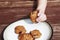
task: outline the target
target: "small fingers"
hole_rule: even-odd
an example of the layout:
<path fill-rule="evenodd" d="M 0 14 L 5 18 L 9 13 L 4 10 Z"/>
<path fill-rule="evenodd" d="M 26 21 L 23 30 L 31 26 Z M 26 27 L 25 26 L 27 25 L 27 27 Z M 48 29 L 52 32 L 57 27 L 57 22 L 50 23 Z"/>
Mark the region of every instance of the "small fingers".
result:
<path fill-rule="evenodd" d="M 41 14 L 36 20 L 37 22 L 46 21 L 47 19 L 46 15 L 45 14 Z"/>
<path fill-rule="evenodd" d="M 42 15 L 41 14 L 41 12 L 39 10 L 38 16 Z"/>
<path fill-rule="evenodd" d="M 44 10 L 39 10 L 38 16 L 39 16 L 45 13 Z"/>

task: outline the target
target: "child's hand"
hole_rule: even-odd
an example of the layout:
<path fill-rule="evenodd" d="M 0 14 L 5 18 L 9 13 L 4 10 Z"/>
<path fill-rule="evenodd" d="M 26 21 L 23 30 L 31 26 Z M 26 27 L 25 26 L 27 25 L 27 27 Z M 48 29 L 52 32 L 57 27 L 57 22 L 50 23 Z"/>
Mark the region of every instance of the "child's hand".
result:
<path fill-rule="evenodd" d="M 38 16 L 39 17 L 35 20 L 38 22 L 45 21 L 47 20 L 46 14 L 43 13 L 39 11 Z"/>
<path fill-rule="evenodd" d="M 37 10 L 39 10 L 38 17 L 36 20 L 37 22 L 46 21 L 47 19 L 45 12 L 45 11 L 47 4 L 47 0 L 38 0 L 38 3 Z"/>

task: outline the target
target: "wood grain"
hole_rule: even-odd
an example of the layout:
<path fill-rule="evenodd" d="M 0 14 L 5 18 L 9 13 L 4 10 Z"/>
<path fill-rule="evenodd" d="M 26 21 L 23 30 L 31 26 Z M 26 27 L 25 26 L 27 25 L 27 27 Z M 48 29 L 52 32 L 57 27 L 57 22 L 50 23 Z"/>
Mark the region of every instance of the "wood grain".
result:
<path fill-rule="evenodd" d="M 6 27 L 11 23 L 21 19 L 22 18 L 28 17 L 29 13 L 34 9 L 33 7 L 34 3 L 33 2 L 35 1 L 21 1 L 17 0 L 20 2 L 18 2 L 11 0 L 6 0 L 4 1 L 6 2 L 1 2 L 1 0 L 0 0 L 0 40 L 3 40 L 2 35 L 3 32 Z M 53 36 L 51 40 L 60 40 L 60 1 L 58 0 L 51 0 L 49 1 L 48 2 L 47 9 L 46 10 L 46 14 L 48 19 L 47 20 L 50 24 L 52 26 L 53 32 Z M 2 0 L 3 1 L 5 0 Z M 11 2 L 12 1 L 14 2 Z"/>
<path fill-rule="evenodd" d="M 0 2 L 4 2 L 7 1 L 11 2 L 22 1 L 35 1 L 33 0 L 0 0 Z M 60 0 L 47 0 L 50 1 L 60 1 Z"/>
<path fill-rule="evenodd" d="M 9 8 L 16 7 L 33 7 L 34 3 L 34 1 L 23 1 L 15 2 L 11 2 L 5 1 L 7 2 L 0 2 L 0 8 L 5 7 L 11 7 Z M 60 5 L 60 1 L 48 1 L 48 6 L 59 6 Z"/>

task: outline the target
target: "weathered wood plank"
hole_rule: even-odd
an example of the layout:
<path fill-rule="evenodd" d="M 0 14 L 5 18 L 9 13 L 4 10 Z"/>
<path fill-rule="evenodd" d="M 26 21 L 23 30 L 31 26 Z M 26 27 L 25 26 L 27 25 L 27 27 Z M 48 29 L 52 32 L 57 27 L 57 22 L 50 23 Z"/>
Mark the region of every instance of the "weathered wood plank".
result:
<path fill-rule="evenodd" d="M 13 2 L 13 1 L 35 1 L 35 0 L 0 0 L 1 2 L 10 1 Z M 60 0 L 47 0 L 47 1 L 60 1 Z M 38 1 L 36 0 L 36 1 Z"/>
<path fill-rule="evenodd" d="M 34 8 L 30 7 L 31 8 L 27 7 L 29 8 L 24 7 L 26 8 L 0 8 L 0 23 L 9 23 L 15 20 L 17 20 L 25 16 L 29 15 L 29 14 L 32 10 Z M 48 19 L 49 22 L 52 23 L 60 23 L 60 17 L 59 19 L 60 15 L 60 6 L 54 6 L 56 7 L 50 6 L 48 6 L 46 12 Z M 5 17 L 5 21 L 4 19 Z M 13 19 L 13 20 L 12 21 L 12 19 Z M 6 21 L 7 20 L 9 21 Z"/>
<path fill-rule="evenodd" d="M 15 2 L 11 2 L 5 1 L 7 2 L 0 2 L 0 7 L 12 7 L 10 8 L 15 7 L 33 7 L 34 3 L 34 1 L 23 1 Z M 59 5 L 60 7 L 60 1 L 48 1 L 48 6 L 58 6 Z"/>
<path fill-rule="evenodd" d="M 33 1 L 21 1 L 17 2 L 0 2 L 0 7 L 31 7 L 33 3 Z"/>

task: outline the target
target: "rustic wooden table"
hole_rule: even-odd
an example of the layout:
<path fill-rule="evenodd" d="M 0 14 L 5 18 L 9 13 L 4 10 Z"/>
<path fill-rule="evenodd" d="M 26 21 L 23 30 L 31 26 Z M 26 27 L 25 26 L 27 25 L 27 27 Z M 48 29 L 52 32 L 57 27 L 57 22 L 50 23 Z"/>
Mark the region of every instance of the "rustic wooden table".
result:
<path fill-rule="evenodd" d="M 3 32 L 4 30 L 9 24 L 15 21 L 20 20 L 21 18 L 27 17 L 27 15 L 29 15 L 29 14 L 33 10 L 34 1 L 20 1 L 18 0 L 17 1 L 15 0 L 14 2 L 13 0 L 9 0 L 9 1 L 8 0 L 5 0 L 5 1 L 4 0 L 0 0 L 0 40 L 3 40 Z M 52 0 L 48 1 L 48 5 L 46 10 L 46 14 L 47 14 L 48 20 L 47 21 L 51 24 L 53 31 L 53 35 L 51 40 L 60 40 L 60 1 L 59 0 L 54 0 L 52 1 Z M 3 1 L 4 1 L 4 2 Z"/>

